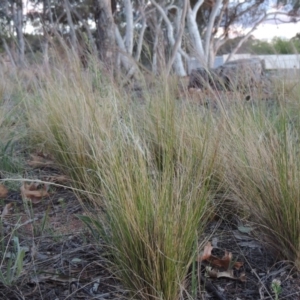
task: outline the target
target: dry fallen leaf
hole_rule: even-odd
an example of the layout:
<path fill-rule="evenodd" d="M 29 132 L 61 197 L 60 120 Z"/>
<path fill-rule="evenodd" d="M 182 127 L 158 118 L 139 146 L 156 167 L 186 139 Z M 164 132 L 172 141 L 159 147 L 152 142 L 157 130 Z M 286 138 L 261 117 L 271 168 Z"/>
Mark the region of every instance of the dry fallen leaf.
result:
<path fill-rule="evenodd" d="M 70 178 L 64 175 L 55 175 L 57 176 L 53 175 L 55 176 L 48 176 L 40 178 L 44 181 L 47 181 L 55 183 L 64 184 L 69 182 L 70 180 Z"/>
<path fill-rule="evenodd" d="M 213 248 L 210 242 L 208 242 L 204 249 L 202 256 L 197 260 L 201 262 L 205 261 L 209 262 L 211 266 L 222 269 L 227 270 L 234 268 L 239 269 L 243 266 L 243 262 L 236 262 L 232 264 L 232 253 L 227 251 L 225 251 L 223 258 L 219 258 L 210 254 Z"/>
<path fill-rule="evenodd" d="M 240 277 L 235 277 L 233 273 L 233 270 L 221 271 L 214 269 L 210 267 L 206 267 L 206 273 L 209 277 L 214 278 L 219 278 L 223 277 L 241 281 L 241 282 L 245 282 L 246 280 L 245 272 L 240 275 Z"/>
<path fill-rule="evenodd" d="M 20 189 L 21 193 L 23 199 L 30 199 L 32 203 L 36 204 L 40 202 L 42 198 L 48 197 L 49 195 L 48 190 L 49 186 L 45 184 L 44 184 L 42 188 L 38 189 L 39 184 L 37 183 L 31 182 L 33 183 L 29 184 L 24 183 L 21 187 Z"/>
<path fill-rule="evenodd" d="M 11 211 L 13 207 L 13 203 L 9 203 L 7 204 L 6 204 L 1 214 L 1 220 L 2 220 L 6 217 L 10 215 L 10 211 Z"/>
<path fill-rule="evenodd" d="M 28 161 L 28 165 L 34 168 L 43 167 L 47 167 L 55 165 L 53 164 L 55 163 L 51 160 L 47 159 L 44 157 L 39 155 L 31 154 L 31 159 L 32 160 Z"/>
<path fill-rule="evenodd" d="M 200 258 L 200 261 L 206 260 L 210 258 L 211 256 L 211 252 L 213 248 L 211 244 L 211 242 L 208 242 L 204 248 L 203 252 Z"/>
<path fill-rule="evenodd" d="M 234 268 L 238 270 L 243 266 L 243 262 L 235 262 L 233 265 Z"/>
<path fill-rule="evenodd" d="M 6 198 L 8 193 L 8 189 L 2 184 L 0 184 L 0 197 L 1 199 Z"/>

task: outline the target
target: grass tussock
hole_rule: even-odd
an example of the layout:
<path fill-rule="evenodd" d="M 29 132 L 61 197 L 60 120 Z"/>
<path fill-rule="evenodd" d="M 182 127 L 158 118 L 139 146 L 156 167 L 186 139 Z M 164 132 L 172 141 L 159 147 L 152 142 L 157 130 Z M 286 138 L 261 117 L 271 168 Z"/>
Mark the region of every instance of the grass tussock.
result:
<path fill-rule="evenodd" d="M 21 171 L 22 165 L 18 156 L 18 152 L 20 151 L 20 142 L 26 134 L 26 130 L 24 124 L 24 111 L 21 109 L 19 93 L 18 95 L 19 86 L 16 82 L 15 75 L 8 76 L 8 71 L 1 67 L 0 74 L 0 174 L 6 174 L 17 173 Z"/>
<path fill-rule="evenodd" d="M 239 200 L 238 204 L 247 209 L 251 213 L 252 219 L 257 224 L 260 231 L 262 240 L 266 241 L 279 252 L 282 258 L 295 262 L 298 270 L 300 266 L 300 191 L 299 182 L 300 178 L 299 121 L 295 120 L 283 104 L 275 108 L 261 111 L 257 110 L 255 112 L 247 111 L 231 120 L 228 123 L 224 157 L 226 161 L 227 178 L 227 184 Z M 300 108 L 298 103 L 298 113 Z"/>
<path fill-rule="evenodd" d="M 153 94 L 145 94 L 144 101 L 128 102 L 122 93 L 116 91 L 112 83 L 102 74 L 76 72 L 67 74 L 55 69 L 49 78 L 27 103 L 28 112 L 35 111 L 28 119 L 32 134 L 32 140 L 43 144 L 55 157 L 72 178 L 75 186 L 86 191 L 89 199 L 96 209 L 85 221 L 95 223 L 110 252 L 115 272 L 125 285 L 140 299 L 179 299 L 180 290 L 197 250 L 198 238 L 202 233 L 213 210 L 212 200 L 219 183 L 214 176 L 219 163 L 218 146 L 220 137 L 213 120 L 201 110 L 197 112 L 189 106 L 176 103 L 173 90 L 167 85 L 161 85 Z M 202 114 L 205 121 L 198 117 Z"/>

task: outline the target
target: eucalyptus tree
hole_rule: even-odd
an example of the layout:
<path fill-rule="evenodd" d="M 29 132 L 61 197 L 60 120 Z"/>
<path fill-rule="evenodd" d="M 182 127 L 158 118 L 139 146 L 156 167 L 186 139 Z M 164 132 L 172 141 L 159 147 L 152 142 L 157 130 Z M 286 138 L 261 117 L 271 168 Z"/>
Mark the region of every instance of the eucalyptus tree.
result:
<path fill-rule="evenodd" d="M 282 14 L 289 16 L 291 21 L 298 21 L 297 12 L 298 0 L 286 0 L 286 10 L 277 11 L 269 13 L 267 9 L 273 0 L 124 0 L 27 0 L 33 8 L 24 16 L 22 12 L 22 0 L 3 0 L 0 4 L 0 26 L 7 30 L 12 23 L 17 37 L 20 62 L 24 57 L 24 43 L 22 43 L 22 24 L 29 19 L 33 25 L 37 23 L 44 38 L 44 47 L 45 57 L 47 57 L 48 41 L 55 36 L 66 39 L 71 47 L 76 50 L 79 55 L 84 55 L 86 51 L 96 53 L 106 66 L 112 69 L 123 70 L 130 76 L 134 74 L 141 64 L 145 64 L 146 59 L 149 68 L 155 73 L 164 72 L 168 74 L 171 70 L 181 76 L 185 76 L 187 72 L 187 64 L 190 59 L 195 58 L 205 67 L 211 66 L 218 51 L 230 38 L 232 34 L 237 28 L 245 33 L 231 53 L 235 53 L 250 36 L 260 23 L 270 18 L 274 18 Z"/>
<path fill-rule="evenodd" d="M 6 51 L 10 58 L 13 65 L 14 65 L 16 60 L 19 66 L 23 66 L 25 57 L 25 45 L 23 29 L 24 20 L 23 7 L 23 0 L 3 0 L 0 4 L 0 28 L 1 32 L 0 33 L 2 41 Z M 16 33 L 16 37 L 17 55 L 18 53 L 17 59 L 14 58 L 14 54 L 11 49 L 10 50 L 5 40 L 8 38 L 13 42 L 14 36 Z"/>

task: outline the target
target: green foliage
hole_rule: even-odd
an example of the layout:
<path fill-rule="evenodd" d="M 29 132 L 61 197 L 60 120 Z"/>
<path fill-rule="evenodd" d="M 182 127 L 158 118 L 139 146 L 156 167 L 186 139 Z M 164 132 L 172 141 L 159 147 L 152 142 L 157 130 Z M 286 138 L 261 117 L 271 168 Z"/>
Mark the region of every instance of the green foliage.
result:
<path fill-rule="evenodd" d="M 18 237 L 14 236 L 12 239 L 13 243 L 13 247 L 14 248 L 9 251 L 8 250 L 9 246 L 8 244 L 5 250 L 6 251 L 1 251 L 2 256 L 2 260 L 0 266 L 0 282 L 5 285 L 10 286 L 16 283 L 23 270 L 23 262 L 25 254 L 25 250 L 20 246 Z"/>
<path fill-rule="evenodd" d="M 271 284 L 271 288 L 272 290 L 275 295 L 275 300 L 279 300 L 279 297 L 282 291 L 281 283 L 280 280 L 274 279 L 273 279 Z"/>
<path fill-rule="evenodd" d="M 274 54 L 274 50 L 272 46 L 269 42 L 265 41 L 255 40 L 252 45 L 251 48 L 251 52 L 257 54 Z"/>
<path fill-rule="evenodd" d="M 240 36 L 230 39 L 227 40 L 225 44 L 220 47 L 217 53 L 217 55 L 224 55 L 232 52 L 244 36 Z M 252 45 L 257 42 L 256 41 L 253 37 L 251 37 L 246 41 L 245 41 L 239 49 L 238 48 L 237 54 L 246 53 L 250 53 L 252 50 Z"/>
<path fill-rule="evenodd" d="M 12 173 L 16 173 L 21 171 L 22 170 L 22 166 L 20 162 L 14 155 L 14 141 L 12 140 L 8 140 L 5 145 L 0 142 L 0 170 L 3 172 Z"/>
<path fill-rule="evenodd" d="M 256 54 L 296 54 L 300 53 L 300 40 L 295 39 L 287 40 L 282 38 L 276 37 L 270 42 L 257 40 L 252 44 L 251 51 Z"/>

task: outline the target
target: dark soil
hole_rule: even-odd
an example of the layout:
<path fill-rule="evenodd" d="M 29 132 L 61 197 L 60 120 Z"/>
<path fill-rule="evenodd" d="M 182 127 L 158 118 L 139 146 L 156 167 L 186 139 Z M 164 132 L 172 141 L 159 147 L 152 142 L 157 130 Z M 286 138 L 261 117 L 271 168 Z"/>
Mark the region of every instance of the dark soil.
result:
<path fill-rule="evenodd" d="M 273 279 L 281 281 L 281 292 L 278 299 L 300 299 L 300 275 L 295 269 L 291 263 L 279 260 L 271 248 L 265 246 L 252 235 L 255 233 L 255 228 L 249 233 L 244 232 L 252 228 L 244 225 L 237 219 L 230 222 L 224 221 L 219 224 L 212 222 L 206 233 L 212 232 L 211 240 L 214 247 L 212 251 L 212 255 L 222 258 L 225 250 L 229 251 L 232 255 L 233 262 L 241 262 L 244 264 L 238 271 L 233 268 L 235 280 L 227 278 L 220 278 L 216 279 L 210 278 L 205 278 L 207 287 L 210 289 L 210 293 L 206 291 L 204 299 L 269 299 L 276 299 L 271 287 Z M 205 276 L 204 262 L 201 265 L 201 274 Z M 245 281 L 238 280 L 242 277 Z M 213 289 L 220 294 L 216 294 Z"/>

